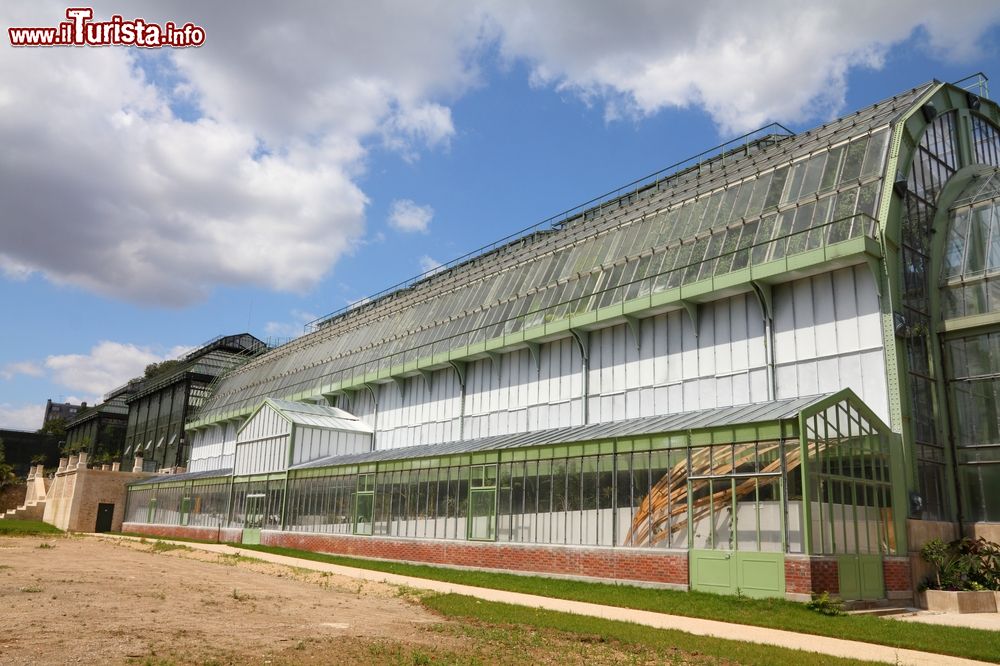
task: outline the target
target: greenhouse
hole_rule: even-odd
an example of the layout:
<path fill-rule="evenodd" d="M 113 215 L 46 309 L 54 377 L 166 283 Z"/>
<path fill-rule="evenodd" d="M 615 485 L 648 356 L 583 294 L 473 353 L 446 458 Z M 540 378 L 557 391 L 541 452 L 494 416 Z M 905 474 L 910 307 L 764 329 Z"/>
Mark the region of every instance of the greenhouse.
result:
<path fill-rule="evenodd" d="M 856 576 L 840 584 L 861 586 L 859 562 L 874 555 L 878 580 L 863 582 L 881 593 L 881 555 L 896 553 L 897 516 L 891 480 L 898 457 L 890 430 L 848 390 L 834 395 L 564 429 L 469 441 L 457 446 L 437 445 L 327 457 L 291 467 L 285 474 L 210 477 L 197 473 L 132 485 L 126 522 L 190 526 L 240 528 L 243 543 L 269 542 L 268 533 L 285 531 L 321 534 L 664 550 L 690 552 L 691 586 L 697 589 L 731 588 L 744 594 L 777 595 L 784 594 L 784 553 L 834 555 L 842 559 L 841 571 Z M 733 570 L 719 579 L 724 566 Z"/>
<path fill-rule="evenodd" d="M 184 428 L 190 451 L 186 473 L 135 484 L 129 493 L 129 530 L 343 552 L 363 556 L 805 598 L 824 589 L 847 598 L 906 598 L 913 590 L 915 552 L 930 537 L 963 531 L 1000 540 L 1000 409 L 994 348 L 1000 343 L 998 182 L 1000 113 L 981 76 L 955 84 L 930 82 L 803 133 L 771 125 L 609 193 L 315 322 L 308 334 L 250 360 L 220 377 Z M 327 424 L 306 438 L 306 414 Z"/>

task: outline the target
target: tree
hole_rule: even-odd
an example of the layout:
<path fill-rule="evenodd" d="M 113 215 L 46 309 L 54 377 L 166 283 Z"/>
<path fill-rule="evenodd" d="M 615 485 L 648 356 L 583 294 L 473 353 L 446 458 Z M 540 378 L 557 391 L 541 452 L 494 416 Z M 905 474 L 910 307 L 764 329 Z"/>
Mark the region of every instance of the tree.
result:
<path fill-rule="evenodd" d="M 55 417 L 48 420 L 37 432 L 45 434 L 50 434 L 59 437 L 65 436 L 66 426 L 66 420 L 62 417 Z"/>
<path fill-rule="evenodd" d="M 11 484 L 15 483 L 17 479 L 13 469 L 13 466 L 7 463 L 5 457 L 5 449 L 2 438 L 0 441 L 0 490 Z"/>
<path fill-rule="evenodd" d="M 144 373 L 144 378 L 149 379 L 170 372 L 180 365 L 181 361 L 177 360 L 168 360 L 158 363 L 152 363 L 146 366 Z"/>

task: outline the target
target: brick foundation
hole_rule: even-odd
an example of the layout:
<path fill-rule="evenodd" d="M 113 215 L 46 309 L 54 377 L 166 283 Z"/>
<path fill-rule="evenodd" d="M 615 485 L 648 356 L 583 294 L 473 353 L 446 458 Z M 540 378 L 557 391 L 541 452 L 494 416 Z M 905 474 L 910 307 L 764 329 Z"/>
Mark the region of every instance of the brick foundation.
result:
<path fill-rule="evenodd" d="M 203 540 L 217 543 L 228 542 L 239 542 L 242 537 L 242 530 L 229 528 L 167 525 L 135 523 L 123 523 L 122 531 L 164 538 L 185 538 Z"/>
<path fill-rule="evenodd" d="M 474 568 L 560 575 L 574 577 L 658 584 L 671 587 L 688 589 L 688 564 L 686 552 L 658 552 L 618 549 L 464 542 L 432 541 L 272 531 L 261 531 L 261 543 L 265 545 L 367 558 L 405 561 Z M 242 536 L 242 529 L 125 523 L 123 531 L 164 538 L 189 538 L 216 542 L 239 543 Z"/>
<path fill-rule="evenodd" d="M 814 593 L 828 592 L 832 595 L 839 594 L 839 574 L 837 562 L 834 558 L 791 556 L 785 556 L 785 579 L 786 593 L 792 595 L 810 595 Z"/>
<path fill-rule="evenodd" d="M 911 572 L 911 563 L 909 557 L 884 557 L 883 562 L 883 575 L 887 599 L 900 600 L 912 599 L 914 590 Z"/>
<path fill-rule="evenodd" d="M 687 589 L 688 580 L 687 554 L 683 552 L 657 552 L 623 549 L 545 546 L 491 543 L 432 541 L 271 531 L 262 531 L 261 544 L 360 557 L 488 569 L 560 575 L 574 577 L 652 583 Z"/>

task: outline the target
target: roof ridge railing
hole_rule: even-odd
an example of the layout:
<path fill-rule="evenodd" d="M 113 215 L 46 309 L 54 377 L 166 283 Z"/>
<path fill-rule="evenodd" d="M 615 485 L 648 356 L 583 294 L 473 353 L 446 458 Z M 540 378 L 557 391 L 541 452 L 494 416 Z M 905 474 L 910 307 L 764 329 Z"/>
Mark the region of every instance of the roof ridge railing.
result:
<path fill-rule="evenodd" d="M 980 71 L 953 82 L 950 84 L 965 90 L 973 92 L 982 98 L 989 99 L 989 78 L 984 72 Z"/>
<path fill-rule="evenodd" d="M 486 253 L 537 232 L 561 228 L 566 222 L 604 203 L 615 200 L 678 175 L 691 168 L 699 168 L 706 163 L 725 158 L 740 149 L 749 150 L 750 146 L 777 137 L 784 138 L 794 136 L 793 132 L 780 123 L 773 122 L 684 159 L 547 218 L 539 222 L 514 232 L 493 242 L 470 251 L 442 265 L 407 279 L 307 323 L 304 328 L 306 333 L 319 329 L 321 325 L 347 312 L 369 305 L 390 294 L 413 285 L 433 275 L 446 271 Z"/>

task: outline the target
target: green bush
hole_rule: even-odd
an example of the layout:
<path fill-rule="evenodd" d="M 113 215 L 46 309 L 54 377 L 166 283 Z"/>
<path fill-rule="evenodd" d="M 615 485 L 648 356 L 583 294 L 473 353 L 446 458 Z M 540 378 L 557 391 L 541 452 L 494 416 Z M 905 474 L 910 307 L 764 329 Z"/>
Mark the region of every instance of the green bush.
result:
<path fill-rule="evenodd" d="M 924 580 L 923 587 L 929 589 L 956 591 L 1000 590 L 1000 545 L 981 537 L 977 539 L 965 538 L 946 543 L 939 539 L 930 540 L 921 550 L 921 557 L 934 567 L 934 571 Z"/>

